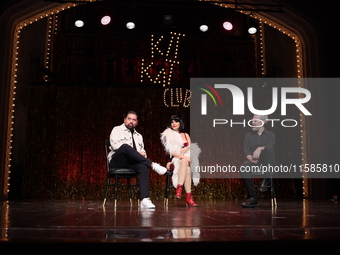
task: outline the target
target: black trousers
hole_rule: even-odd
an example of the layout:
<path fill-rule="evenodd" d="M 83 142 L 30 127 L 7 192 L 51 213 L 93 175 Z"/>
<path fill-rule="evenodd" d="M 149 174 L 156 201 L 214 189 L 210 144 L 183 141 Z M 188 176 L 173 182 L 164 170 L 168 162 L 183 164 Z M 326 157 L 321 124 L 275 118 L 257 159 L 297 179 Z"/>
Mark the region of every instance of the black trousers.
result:
<path fill-rule="evenodd" d="M 242 178 L 247 190 L 249 198 L 253 197 L 257 197 L 257 194 L 252 180 L 252 176 L 255 175 L 261 175 L 261 173 L 257 173 L 248 171 L 241 171 L 243 169 L 248 169 L 248 170 L 253 166 L 258 166 L 258 168 L 261 164 L 267 166 L 269 165 L 274 166 L 275 164 L 275 150 L 273 146 L 265 146 L 264 150 L 261 152 L 259 160 L 257 164 L 252 163 L 248 160 L 244 161 L 241 165 L 240 171 L 241 178 Z M 263 174 L 263 178 L 267 178 L 270 177 L 266 174 Z"/>
<path fill-rule="evenodd" d="M 130 146 L 124 143 L 113 155 L 110 162 L 110 167 L 117 168 L 130 168 L 134 170 L 140 174 L 140 199 L 149 197 L 149 168 L 153 162 L 149 159 L 144 157 L 138 152 Z"/>

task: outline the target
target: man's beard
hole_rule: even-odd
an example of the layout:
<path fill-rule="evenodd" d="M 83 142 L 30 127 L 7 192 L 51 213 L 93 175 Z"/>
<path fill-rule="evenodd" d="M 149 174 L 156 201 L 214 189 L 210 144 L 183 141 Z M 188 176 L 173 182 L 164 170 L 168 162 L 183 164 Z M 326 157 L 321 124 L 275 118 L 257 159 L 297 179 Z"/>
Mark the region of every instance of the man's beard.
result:
<path fill-rule="evenodd" d="M 252 127 L 252 130 L 255 131 L 259 131 L 260 129 L 260 127 Z"/>
<path fill-rule="evenodd" d="M 134 129 L 135 127 L 136 126 L 130 123 L 127 125 L 126 124 L 126 128 L 130 129 Z"/>

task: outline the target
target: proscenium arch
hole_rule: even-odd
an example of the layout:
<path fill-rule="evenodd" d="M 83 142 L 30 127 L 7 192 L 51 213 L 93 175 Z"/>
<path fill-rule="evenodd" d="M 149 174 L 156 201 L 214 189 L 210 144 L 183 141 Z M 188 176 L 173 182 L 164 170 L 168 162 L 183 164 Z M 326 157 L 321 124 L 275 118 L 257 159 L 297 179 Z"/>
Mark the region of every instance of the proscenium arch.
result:
<path fill-rule="evenodd" d="M 44 4 L 40 9 L 24 7 L 20 16 L 8 25 L 11 26 L 10 35 L 10 40 L 7 46 L 9 65 L 10 70 L 5 70 L 11 75 L 3 78 L 3 84 L 9 84 L 7 96 L 7 106 L 6 134 L 4 164 L 1 168 L 2 170 L 3 183 L 0 183 L 2 190 L 0 197 L 5 201 L 8 197 L 10 181 L 11 157 L 13 138 L 13 131 L 15 107 L 15 99 L 17 79 L 18 63 L 19 56 L 18 51 L 20 43 L 20 33 L 23 28 L 41 19 L 51 17 L 63 11 L 77 6 L 77 3 L 58 4 L 49 2 Z M 296 50 L 296 62 L 297 78 L 307 77 L 313 75 L 318 77 L 318 66 L 311 66 L 311 61 L 307 61 L 312 55 L 312 48 L 315 50 L 311 44 L 311 37 L 317 42 L 317 36 L 314 30 L 306 31 L 306 26 L 309 27 L 311 26 L 298 15 L 290 11 L 287 13 L 294 18 L 282 18 L 279 14 L 270 12 L 266 13 L 261 13 L 238 10 L 242 13 L 258 20 L 260 24 L 260 31 L 265 24 L 270 26 L 288 36 L 294 41 Z M 308 154 L 306 140 L 306 121 L 304 115 L 300 114 L 301 151 L 301 159 L 302 165 L 308 161 Z M 303 196 L 308 197 L 308 186 L 307 179 L 303 177 Z M 234 7 L 224 3 L 213 3 L 224 8 L 232 8 Z M 265 59 L 262 68 L 262 73 L 265 73 Z M 305 87 L 301 82 L 299 86 Z M 295 23 L 296 19 L 301 23 Z M 299 26 L 296 24 L 304 24 Z M 87 1 L 92 3 L 92 0 Z"/>
<path fill-rule="evenodd" d="M 5 31 L 9 34 L 10 41 L 7 47 L 8 56 L 4 56 L 8 61 L 7 69 L 2 73 L 6 74 L 10 73 L 10 76 L 3 76 L 3 84 L 9 84 L 9 87 L 7 95 L 7 112 L 5 121 L 6 123 L 6 137 L 5 146 L 4 165 L 0 167 L 2 178 L 0 180 L 0 187 L 2 190 L 0 196 L 0 200 L 7 200 L 9 191 L 11 167 L 11 159 L 13 139 L 13 133 L 15 110 L 15 100 L 19 57 L 20 37 L 21 30 L 25 27 L 44 18 L 50 17 L 60 12 L 78 5 L 74 3 L 59 4 L 53 3 L 39 3 L 36 5 L 26 5 L 23 3 L 22 11 L 20 7 L 14 7 L 17 11 L 19 17 L 10 23 L 8 28 L 9 32 Z"/>

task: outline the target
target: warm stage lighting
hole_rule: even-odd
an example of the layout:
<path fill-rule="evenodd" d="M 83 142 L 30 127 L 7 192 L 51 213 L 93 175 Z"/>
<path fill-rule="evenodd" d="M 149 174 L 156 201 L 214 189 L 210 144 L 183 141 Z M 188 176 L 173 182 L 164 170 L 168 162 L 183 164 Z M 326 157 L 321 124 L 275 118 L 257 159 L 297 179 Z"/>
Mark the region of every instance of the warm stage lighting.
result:
<path fill-rule="evenodd" d="M 103 16 L 101 20 L 101 24 L 104 25 L 108 25 L 111 21 L 111 17 L 109 16 Z"/>
<path fill-rule="evenodd" d="M 233 28 L 233 26 L 231 22 L 226 21 L 226 22 L 223 23 L 223 28 L 228 31 L 232 30 Z"/>
<path fill-rule="evenodd" d="M 208 30 L 208 26 L 206 25 L 202 25 L 201 24 L 200 29 L 202 32 L 206 32 Z"/>
<path fill-rule="evenodd" d="M 248 29 L 248 33 L 252 35 L 257 33 L 257 28 L 255 27 L 251 27 Z"/>
<path fill-rule="evenodd" d="M 135 28 L 135 24 L 132 22 L 128 22 L 126 25 L 127 28 L 130 29 L 134 29 Z"/>
<path fill-rule="evenodd" d="M 84 22 L 82 20 L 79 20 L 75 21 L 75 26 L 78 27 L 83 27 L 84 26 Z"/>

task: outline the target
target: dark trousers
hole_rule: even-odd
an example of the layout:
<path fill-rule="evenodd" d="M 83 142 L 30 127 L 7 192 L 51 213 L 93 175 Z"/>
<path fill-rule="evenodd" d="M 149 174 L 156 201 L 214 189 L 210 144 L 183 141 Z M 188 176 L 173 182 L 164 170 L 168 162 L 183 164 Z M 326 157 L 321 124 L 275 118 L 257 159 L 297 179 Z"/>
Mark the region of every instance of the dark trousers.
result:
<path fill-rule="evenodd" d="M 144 157 L 138 152 L 130 146 L 126 144 L 124 144 L 114 153 L 111 159 L 110 163 L 110 167 L 115 168 L 129 168 L 134 170 L 140 174 L 140 197 L 141 199 L 149 197 L 149 168 L 152 162 L 150 159 Z"/>
<path fill-rule="evenodd" d="M 257 166 L 264 165 L 268 166 L 269 165 L 274 166 L 275 164 L 275 150 L 273 146 L 266 146 L 262 152 L 261 152 L 259 160 L 257 164 L 252 163 L 248 160 L 244 161 L 241 165 L 241 169 L 249 169 L 253 166 Z M 240 171 L 241 178 L 242 178 L 247 190 L 249 198 L 253 197 L 257 197 L 257 195 L 252 179 L 252 175 L 260 175 L 263 173 L 254 173 L 246 171 Z M 264 173 L 263 178 L 267 178 L 269 177 L 266 173 L 265 175 Z"/>

